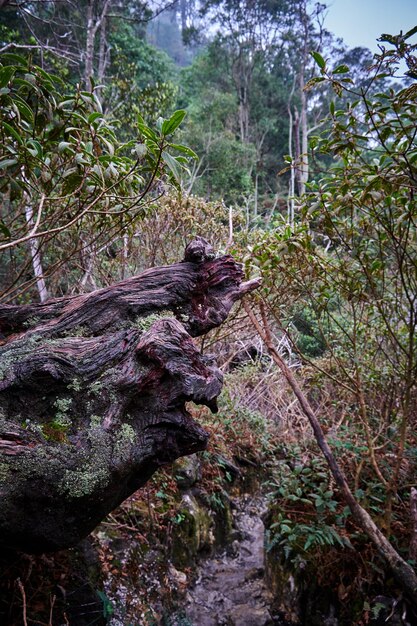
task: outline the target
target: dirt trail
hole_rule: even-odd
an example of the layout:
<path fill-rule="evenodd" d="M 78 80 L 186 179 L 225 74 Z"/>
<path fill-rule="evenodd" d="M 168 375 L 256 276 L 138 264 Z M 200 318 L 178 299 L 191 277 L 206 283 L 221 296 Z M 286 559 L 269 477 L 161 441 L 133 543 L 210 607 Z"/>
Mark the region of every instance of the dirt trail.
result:
<path fill-rule="evenodd" d="M 283 622 L 271 614 L 270 606 L 272 598 L 263 581 L 264 565 L 264 528 L 261 518 L 264 507 L 263 499 L 244 496 L 237 501 L 237 511 L 235 517 L 238 538 L 233 543 L 222 555 L 201 562 L 196 583 L 188 592 L 185 613 L 182 623 L 191 626 L 283 626 Z"/>

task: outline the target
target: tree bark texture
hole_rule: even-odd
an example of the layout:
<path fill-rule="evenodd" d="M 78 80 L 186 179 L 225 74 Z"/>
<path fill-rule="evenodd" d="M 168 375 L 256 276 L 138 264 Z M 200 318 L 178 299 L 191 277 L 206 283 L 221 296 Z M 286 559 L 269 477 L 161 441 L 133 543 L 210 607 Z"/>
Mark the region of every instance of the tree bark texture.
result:
<path fill-rule="evenodd" d="M 157 468 L 183 455 L 191 454 L 206 447 L 208 435 L 186 410 L 186 401 L 207 405 L 215 412 L 223 378 L 212 357 L 201 355 L 192 339 L 220 325 L 226 318 L 234 302 L 259 285 L 257 280 L 242 283 L 243 271 L 230 256 L 216 258 L 210 245 L 199 237 L 186 248 L 184 261 L 175 265 L 151 269 L 112 286 L 89 293 L 25 306 L 2 305 L 0 309 L 0 545 L 27 552 L 53 551 L 71 546 L 87 535 L 107 514 L 147 481 Z"/>

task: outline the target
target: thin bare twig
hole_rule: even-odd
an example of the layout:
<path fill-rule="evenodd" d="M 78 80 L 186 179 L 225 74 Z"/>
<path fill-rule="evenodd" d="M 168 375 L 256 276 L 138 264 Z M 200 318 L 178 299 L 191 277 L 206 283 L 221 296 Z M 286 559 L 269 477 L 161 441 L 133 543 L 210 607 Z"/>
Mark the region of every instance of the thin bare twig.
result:
<path fill-rule="evenodd" d="M 23 624 L 24 626 L 28 626 L 27 619 L 26 595 L 24 587 L 20 579 L 21 578 L 17 578 L 16 582 L 22 596 L 23 608 Z"/>

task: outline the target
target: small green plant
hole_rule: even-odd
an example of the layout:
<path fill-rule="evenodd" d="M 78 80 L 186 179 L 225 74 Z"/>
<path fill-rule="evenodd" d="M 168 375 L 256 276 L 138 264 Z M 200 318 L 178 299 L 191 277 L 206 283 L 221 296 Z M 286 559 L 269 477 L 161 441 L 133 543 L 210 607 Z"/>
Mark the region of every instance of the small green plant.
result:
<path fill-rule="evenodd" d="M 327 546 L 338 546 L 342 548 L 352 548 L 352 545 L 347 537 L 341 536 L 335 527 L 319 520 L 313 521 L 308 524 L 299 523 L 293 520 L 286 518 L 282 514 L 278 514 L 278 520 L 271 525 L 267 533 L 266 546 L 268 551 L 277 546 L 282 548 L 286 559 L 294 558 L 297 560 L 311 549 Z"/>
<path fill-rule="evenodd" d="M 348 511 L 340 505 L 332 486 L 328 469 L 324 460 L 320 458 L 313 458 L 301 463 L 298 459 L 303 456 L 300 449 L 296 446 L 287 453 L 288 459 L 276 466 L 274 479 L 270 484 L 273 488 L 269 495 L 274 511 L 273 521 L 267 531 L 267 549 L 270 550 L 276 546 L 282 548 L 286 559 L 307 558 L 307 552 L 327 546 L 338 546 L 342 548 L 353 548 L 348 538 L 342 531 Z"/>
<path fill-rule="evenodd" d="M 163 626 L 194 626 L 185 613 L 181 611 L 181 612 L 177 613 L 174 615 L 170 615 L 164 614 L 162 622 Z"/>
<path fill-rule="evenodd" d="M 186 517 L 184 513 L 180 511 L 175 515 L 173 519 L 173 523 L 177 524 L 181 524 L 186 518 Z"/>
<path fill-rule="evenodd" d="M 318 322 L 315 312 L 310 308 L 304 308 L 295 312 L 292 321 L 292 326 L 297 330 L 295 339 L 296 345 L 299 351 L 309 357 L 320 357 L 325 353 L 326 347 L 326 342 L 323 331 Z"/>
<path fill-rule="evenodd" d="M 215 492 L 211 494 L 209 499 L 212 506 L 217 509 L 224 509 L 225 507 L 221 497 L 219 493 Z"/>
<path fill-rule="evenodd" d="M 64 421 L 61 419 L 56 419 L 51 422 L 41 426 L 42 433 L 46 441 L 53 441 L 63 443 L 67 442 L 67 433 L 70 425 L 70 421 Z"/>
<path fill-rule="evenodd" d="M 112 603 L 104 592 L 103 592 L 99 590 L 98 589 L 97 594 L 103 605 L 103 616 L 104 618 L 108 618 L 112 616 L 114 612 L 114 608 Z"/>

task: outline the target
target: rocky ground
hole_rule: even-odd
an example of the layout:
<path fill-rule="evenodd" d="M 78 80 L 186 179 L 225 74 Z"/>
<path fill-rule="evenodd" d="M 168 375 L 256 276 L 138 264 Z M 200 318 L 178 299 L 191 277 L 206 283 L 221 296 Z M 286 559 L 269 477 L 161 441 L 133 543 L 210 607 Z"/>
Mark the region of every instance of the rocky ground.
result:
<path fill-rule="evenodd" d="M 263 626 L 284 625 L 278 618 L 273 616 L 270 609 L 272 598 L 264 583 L 264 528 L 261 517 L 264 509 L 264 501 L 260 498 L 244 496 L 236 500 L 235 522 L 236 526 L 236 537 L 232 544 L 221 554 L 200 563 L 196 583 L 187 591 L 185 610 L 178 623 L 194 626 Z"/>

